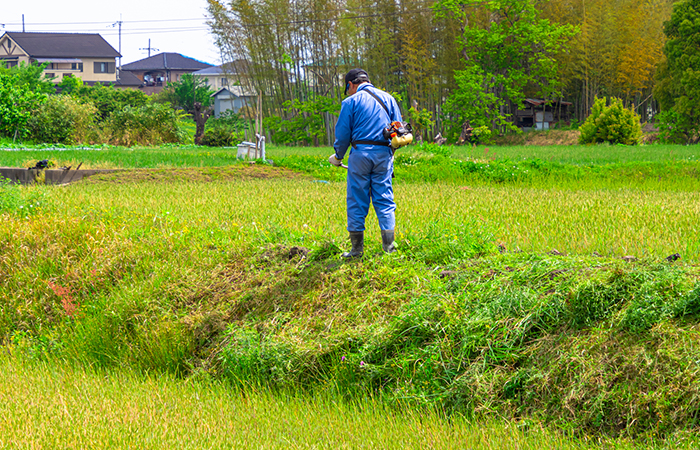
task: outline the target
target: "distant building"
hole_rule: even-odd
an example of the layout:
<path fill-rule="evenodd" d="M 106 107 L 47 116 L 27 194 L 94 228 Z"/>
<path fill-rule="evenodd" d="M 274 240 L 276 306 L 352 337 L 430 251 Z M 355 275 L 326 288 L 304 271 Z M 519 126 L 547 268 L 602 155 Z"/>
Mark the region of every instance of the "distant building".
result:
<path fill-rule="evenodd" d="M 552 128 L 556 122 L 569 122 L 571 118 L 571 112 L 569 109 L 573 103 L 564 101 L 527 98 L 515 112 L 514 117 L 514 124 L 518 127 L 527 130 L 533 129 L 540 130 L 544 130 Z"/>
<path fill-rule="evenodd" d="M 214 100 L 214 109 L 215 117 L 219 117 L 221 113 L 230 110 L 235 113 L 239 112 L 242 108 L 246 107 L 255 108 L 257 96 L 255 92 L 251 91 L 246 91 L 240 86 L 230 86 L 228 87 L 223 87 L 211 95 Z"/>
<path fill-rule="evenodd" d="M 0 38 L 0 60 L 4 61 L 7 66 L 11 67 L 23 63 L 47 63 L 44 73 L 45 77 L 52 78 L 55 83 L 59 83 L 64 77 L 79 77 L 87 84 L 110 84 L 117 83 L 116 58 L 122 56 L 98 34 L 62 33 L 5 32 Z"/>
<path fill-rule="evenodd" d="M 193 74 L 198 80 L 202 80 L 215 90 L 230 86 L 242 86 L 249 87 L 249 80 L 247 62 L 243 60 L 238 60 L 233 62 L 210 67 L 193 72 Z"/>
<path fill-rule="evenodd" d="M 122 65 L 122 73 L 128 72 L 135 76 L 144 83 L 143 91 L 149 94 L 160 92 L 168 82 L 179 82 L 182 75 L 204 69 L 212 66 L 211 64 L 205 63 L 178 53 L 161 53 L 150 57 L 127 64 Z"/>

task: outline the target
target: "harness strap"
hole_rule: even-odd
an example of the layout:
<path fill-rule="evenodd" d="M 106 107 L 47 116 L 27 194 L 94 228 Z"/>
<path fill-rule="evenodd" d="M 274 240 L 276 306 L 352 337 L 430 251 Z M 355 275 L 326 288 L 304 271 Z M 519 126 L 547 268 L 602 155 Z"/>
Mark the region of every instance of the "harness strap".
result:
<path fill-rule="evenodd" d="M 352 148 L 356 149 L 356 145 L 373 145 L 386 146 L 390 147 L 390 142 L 382 141 L 361 140 L 351 141 Z"/>
<path fill-rule="evenodd" d="M 369 145 L 375 145 L 386 146 L 391 147 L 390 142 L 383 141 L 361 140 L 351 141 L 352 148 L 356 150 L 356 145 L 360 144 Z M 382 107 L 386 112 L 390 122 L 391 122 L 391 116 L 387 107 L 376 94 L 372 92 L 368 87 L 361 92 L 366 92 L 372 96 Z"/>

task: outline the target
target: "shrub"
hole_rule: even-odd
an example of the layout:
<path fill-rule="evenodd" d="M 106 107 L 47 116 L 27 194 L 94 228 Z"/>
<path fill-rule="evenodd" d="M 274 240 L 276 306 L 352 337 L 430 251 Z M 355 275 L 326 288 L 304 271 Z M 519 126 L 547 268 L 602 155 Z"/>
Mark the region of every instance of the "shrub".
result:
<path fill-rule="evenodd" d="M 46 102 L 40 105 L 34 113 L 28 120 L 27 126 L 29 138 L 38 143 L 55 143 L 70 144 L 87 143 L 93 140 L 96 133 L 94 118 L 98 110 L 91 104 L 82 104 L 72 97 L 64 95 L 49 96 Z"/>
<path fill-rule="evenodd" d="M 607 103 L 606 98 L 596 99 L 589 116 L 584 123 L 579 129 L 581 133 L 579 140 L 580 144 L 599 143 L 603 143 L 633 145 L 638 143 L 642 136 L 640 120 L 639 116 L 631 110 L 624 108 L 621 100 L 617 98 L 610 98 L 610 105 L 605 104 Z"/>
<path fill-rule="evenodd" d="M 241 134 L 233 132 L 224 127 L 215 127 L 217 128 L 208 129 L 204 134 L 201 141 L 202 145 L 214 147 L 229 147 L 241 141 Z"/>
<path fill-rule="evenodd" d="M 246 121 L 240 117 L 240 115 L 229 110 L 222 112 L 219 117 L 208 119 L 206 126 L 206 130 L 202 138 L 201 144 L 206 146 L 223 147 L 231 146 L 243 140 L 244 132 L 246 128 Z"/>
<path fill-rule="evenodd" d="M 104 86 L 99 84 L 92 86 L 82 84 L 70 83 L 69 87 L 62 85 L 63 89 L 67 87 L 70 95 L 85 103 L 91 103 L 96 107 L 99 114 L 98 121 L 104 121 L 114 112 L 123 110 L 126 106 L 133 107 L 139 107 L 144 106 L 150 102 L 149 96 L 142 92 L 134 89 L 118 89 L 112 86 Z"/>
<path fill-rule="evenodd" d="M 139 107 L 132 107 L 128 106 L 121 110 L 113 112 L 107 121 L 106 130 L 110 137 L 111 144 L 130 146 L 136 144 L 147 145 L 157 145 L 165 143 L 177 143 L 186 140 L 185 134 L 180 127 L 181 114 L 172 109 L 168 104 L 149 103 Z"/>

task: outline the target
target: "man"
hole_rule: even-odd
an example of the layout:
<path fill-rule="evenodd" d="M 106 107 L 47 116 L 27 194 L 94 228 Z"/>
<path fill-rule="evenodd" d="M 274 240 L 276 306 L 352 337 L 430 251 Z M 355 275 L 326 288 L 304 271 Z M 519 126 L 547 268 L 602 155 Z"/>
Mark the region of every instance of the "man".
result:
<path fill-rule="evenodd" d="M 392 121 L 401 121 L 401 114 L 398 105 L 392 96 L 376 88 L 371 83 L 368 75 L 363 69 L 351 69 L 345 77 L 345 92 L 348 96 L 342 103 L 340 114 L 335 130 L 336 138 L 334 145 L 335 153 L 329 157 L 329 162 L 336 166 L 340 166 L 349 146 L 352 146 L 348 160 L 347 195 L 347 226 L 352 246 L 352 250 L 341 255 L 346 258 L 359 258 L 363 255 L 365 222 L 371 201 L 377 216 L 381 231 L 383 250 L 388 253 L 397 251 L 394 244 L 395 206 L 392 183 L 393 165 L 393 151 L 390 145 L 390 141 L 383 136 L 383 131 Z"/>

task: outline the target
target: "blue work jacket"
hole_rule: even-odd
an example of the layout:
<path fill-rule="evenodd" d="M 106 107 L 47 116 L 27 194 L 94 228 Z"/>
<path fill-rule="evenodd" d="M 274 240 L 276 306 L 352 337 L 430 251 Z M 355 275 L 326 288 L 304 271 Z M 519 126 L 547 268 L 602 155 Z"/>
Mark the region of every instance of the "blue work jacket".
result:
<path fill-rule="evenodd" d="M 335 130 L 336 137 L 334 148 L 337 158 L 342 160 L 352 142 L 357 141 L 367 141 L 386 142 L 386 145 L 359 144 L 364 151 L 385 150 L 390 142 L 383 137 L 382 131 L 393 121 L 402 121 L 399 107 L 394 98 L 387 93 L 376 88 L 371 83 L 364 83 L 358 87 L 357 92 L 342 101 L 340 114 Z M 382 100 L 389 112 L 389 117 L 385 110 L 372 95 L 365 91 L 370 90 Z"/>

